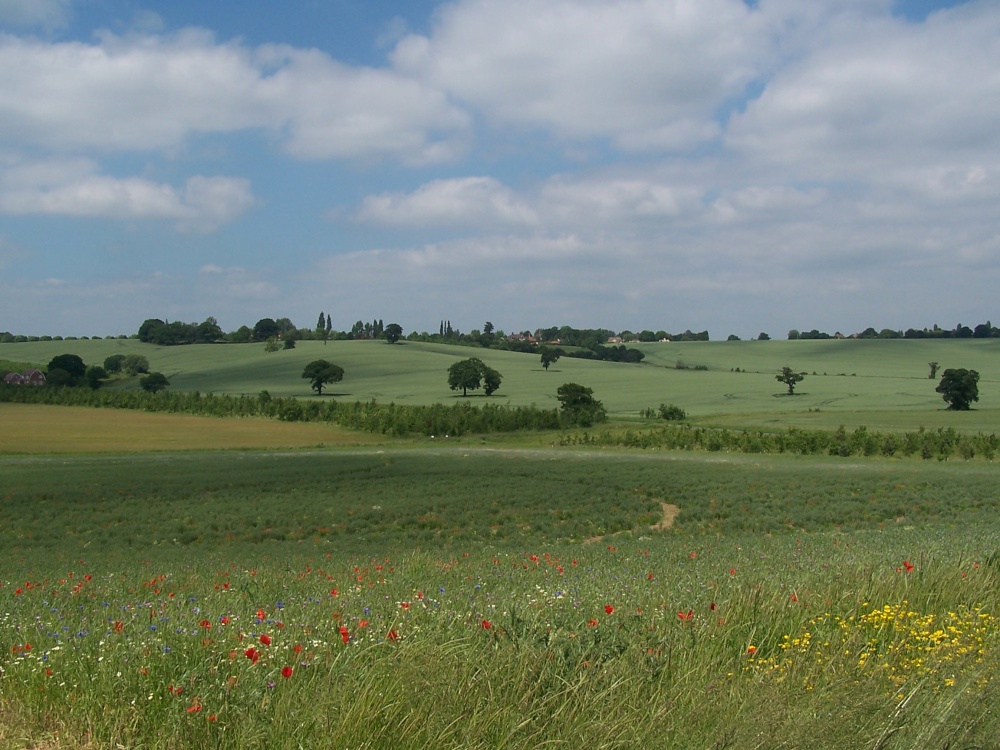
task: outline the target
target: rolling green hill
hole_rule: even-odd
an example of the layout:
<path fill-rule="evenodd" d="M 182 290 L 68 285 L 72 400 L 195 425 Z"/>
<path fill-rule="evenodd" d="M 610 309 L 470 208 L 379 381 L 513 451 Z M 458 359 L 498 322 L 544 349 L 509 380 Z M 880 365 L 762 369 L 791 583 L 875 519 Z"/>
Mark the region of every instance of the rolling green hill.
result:
<path fill-rule="evenodd" d="M 643 364 L 616 364 L 563 357 L 545 372 L 537 355 L 409 342 L 391 346 L 382 341 L 302 341 L 292 350 L 266 353 L 262 344 L 159 347 L 132 340 L 83 340 L 0 344 L 0 360 L 45 365 L 55 354 L 76 353 L 88 364 L 100 364 L 111 354 L 141 353 L 149 359 L 151 369 L 165 372 L 175 390 L 254 395 L 265 389 L 275 395 L 315 398 L 300 375 L 306 363 L 322 357 L 343 367 L 347 375 L 328 392 L 334 398 L 417 404 L 453 401 L 461 397 L 446 387 L 447 369 L 456 360 L 477 355 L 503 375 L 503 385 L 492 402 L 555 407 L 555 389 L 565 382 L 577 382 L 592 388 L 614 419 L 637 419 L 640 411 L 664 403 L 678 404 L 699 423 L 743 427 L 794 426 L 830 429 L 865 425 L 873 429 L 904 430 L 950 426 L 964 432 L 994 432 L 1000 430 L 1000 340 L 837 340 L 656 343 L 634 345 L 647 355 Z M 968 413 L 948 412 L 928 375 L 928 362 L 939 361 L 941 368 L 964 367 L 980 371 L 980 402 Z M 773 375 L 784 365 L 808 374 L 791 397 Z M 469 396 L 474 403 L 484 400 L 480 392 Z M 135 381 L 116 387 L 137 388 Z"/>

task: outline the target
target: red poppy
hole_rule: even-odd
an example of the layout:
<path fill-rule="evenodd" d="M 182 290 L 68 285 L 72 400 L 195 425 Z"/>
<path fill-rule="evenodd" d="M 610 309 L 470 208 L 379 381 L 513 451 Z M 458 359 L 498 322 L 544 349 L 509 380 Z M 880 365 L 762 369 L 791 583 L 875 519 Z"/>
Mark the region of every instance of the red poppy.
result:
<path fill-rule="evenodd" d="M 343 643 L 346 644 L 350 641 L 350 635 L 347 626 L 340 626 L 339 630 Z"/>
<path fill-rule="evenodd" d="M 606 613 L 606 614 L 610 615 L 615 611 L 613 606 L 609 604 L 610 605 L 605 605 L 604 609 Z"/>
<path fill-rule="evenodd" d="M 222 625 L 226 625 L 230 623 L 230 619 L 228 616 L 224 616 L 220 618 L 220 622 Z"/>
<path fill-rule="evenodd" d="M 289 666 L 284 666 L 281 671 L 281 674 L 283 678 L 287 679 L 291 677 L 293 673 L 293 668 Z"/>
<path fill-rule="evenodd" d="M 113 628 L 114 632 L 119 633 L 123 632 L 124 627 L 124 623 L 120 621 L 114 621 Z"/>
<path fill-rule="evenodd" d="M 752 655 L 756 654 L 757 650 L 756 646 L 752 645 L 748 646 L 747 651 L 748 655 Z"/>
<path fill-rule="evenodd" d="M 259 653 L 255 648 L 251 647 L 244 652 L 244 655 L 254 664 L 258 663 L 259 657 Z"/>
<path fill-rule="evenodd" d="M 271 645 L 272 641 L 271 637 L 266 634 L 262 634 L 259 639 L 260 643 L 266 646 Z"/>
<path fill-rule="evenodd" d="M 335 588 L 330 591 L 330 595 L 333 597 L 337 597 L 339 594 L 339 590 Z"/>
<path fill-rule="evenodd" d="M 689 609 L 686 613 L 682 611 L 678 611 L 678 618 L 683 621 L 692 620 L 694 615 L 694 611 Z"/>
<path fill-rule="evenodd" d="M 714 611 L 717 609 L 717 605 L 714 601 L 710 603 L 710 611 Z"/>
<path fill-rule="evenodd" d="M 598 622 L 595 618 L 591 618 L 587 623 L 588 628 L 589 627 L 596 627 L 598 626 Z"/>
<path fill-rule="evenodd" d="M 262 609 L 258 609 L 256 615 L 257 620 L 262 621 L 266 619 L 266 612 Z"/>
<path fill-rule="evenodd" d="M 409 610 L 410 606 L 409 602 L 402 602 L 400 606 L 401 606 L 401 608 L 405 610 Z"/>
<path fill-rule="evenodd" d="M 904 560 L 903 562 L 903 566 L 908 574 L 910 572 L 914 569 L 914 565 L 908 560 Z"/>
<path fill-rule="evenodd" d="M 205 629 L 209 629 L 212 627 L 212 623 L 208 620 L 206 619 L 199 622 L 200 627 L 201 627 Z"/>
<path fill-rule="evenodd" d="M 647 580 L 651 581 L 654 580 L 654 575 L 653 573 L 649 573 L 647 576 Z"/>
<path fill-rule="evenodd" d="M 492 629 L 492 625 L 489 621 L 484 619 L 481 623 L 481 627 L 484 629 L 488 630 Z"/>
<path fill-rule="evenodd" d="M 303 649 L 302 645 L 297 643 L 293 648 L 293 652 L 297 654 L 301 652 Z"/>
<path fill-rule="evenodd" d="M 199 712 L 203 709 L 200 703 L 195 702 L 187 709 L 187 713 L 194 713 Z"/>
<path fill-rule="evenodd" d="M 397 641 L 399 637 L 398 633 L 394 629 L 390 629 L 387 634 L 387 639 L 393 642 Z"/>

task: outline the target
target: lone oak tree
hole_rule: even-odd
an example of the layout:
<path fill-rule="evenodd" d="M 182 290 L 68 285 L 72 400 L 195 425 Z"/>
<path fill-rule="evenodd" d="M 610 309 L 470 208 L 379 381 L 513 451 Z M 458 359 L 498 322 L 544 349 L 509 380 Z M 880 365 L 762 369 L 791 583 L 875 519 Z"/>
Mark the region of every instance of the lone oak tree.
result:
<path fill-rule="evenodd" d="M 383 334 L 384 337 L 389 344 L 394 344 L 402 337 L 403 331 L 402 327 L 396 323 L 391 323 L 385 327 Z"/>
<path fill-rule="evenodd" d="M 775 376 L 777 380 L 785 384 L 788 388 L 788 395 L 794 395 L 794 387 L 805 378 L 805 373 L 797 373 L 792 371 L 790 367 L 786 366 Z"/>
<path fill-rule="evenodd" d="M 316 391 L 317 395 L 321 395 L 323 387 L 328 384 L 341 381 L 344 375 L 344 369 L 323 359 L 313 361 L 306 365 L 301 377 L 309 380 L 312 389 Z"/>
<path fill-rule="evenodd" d="M 943 371 L 941 381 L 935 389 L 949 405 L 949 410 L 969 410 L 972 402 L 979 400 L 978 391 L 978 382 L 980 375 L 976 370 L 970 370 L 963 368 L 947 369 Z"/>
<path fill-rule="evenodd" d="M 451 390 L 463 389 L 463 398 L 470 389 L 474 390 L 484 386 L 485 396 L 490 396 L 499 389 L 502 379 L 499 372 L 487 366 L 481 359 L 473 357 L 468 359 L 459 361 L 452 364 L 448 371 L 448 384 Z"/>
<path fill-rule="evenodd" d="M 139 384 L 144 391 L 151 393 L 156 393 L 164 389 L 170 385 L 169 381 L 163 373 L 159 372 L 152 372 L 140 379 Z"/>
<path fill-rule="evenodd" d="M 550 365 L 559 360 L 564 353 L 561 348 L 546 348 L 541 348 L 540 355 L 540 362 L 543 368 L 547 371 Z"/>

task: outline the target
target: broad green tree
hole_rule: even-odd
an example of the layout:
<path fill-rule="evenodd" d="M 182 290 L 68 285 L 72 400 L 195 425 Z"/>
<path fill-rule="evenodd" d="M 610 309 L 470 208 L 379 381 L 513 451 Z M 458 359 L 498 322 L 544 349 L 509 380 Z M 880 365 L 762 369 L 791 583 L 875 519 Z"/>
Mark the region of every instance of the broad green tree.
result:
<path fill-rule="evenodd" d="M 149 372 L 149 364 L 148 360 L 145 356 L 137 354 L 128 354 L 125 358 L 122 364 L 122 369 L 131 376 Z"/>
<path fill-rule="evenodd" d="M 270 338 L 279 336 L 282 332 L 281 326 L 274 320 L 270 318 L 265 318 L 257 321 L 253 329 L 253 339 L 257 341 L 265 341 Z"/>
<path fill-rule="evenodd" d="M 100 388 L 108 375 L 107 371 L 102 367 L 98 365 L 87 367 L 86 374 L 87 383 L 90 388 L 95 390 Z"/>
<path fill-rule="evenodd" d="M 301 377 L 309 380 L 312 389 L 316 391 L 317 395 L 322 395 L 323 387 L 330 383 L 340 382 L 343 378 L 344 374 L 344 370 L 339 366 L 322 359 L 313 361 L 306 365 Z"/>
<path fill-rule="evenodd" d="M 598 422 L 606 421 L 606 412 L 601 401 L 594 398 L 592 389 L 576 383 L 567 383 L 560 386 L 557 390 L 557 397 L 561 405 L 561 414 L 563 421 L 567 423 L 586 427 Z"/>
<path fill-rule="evenodd" d="M 73 385 L 79 382 L 85 377 L 86 371 L 86 366 L 82 358 L 74 354 L 63 354 L 55 356 L 51 359 L 47 366 L 47 371 L 58 369 L 64 370 L 70 375 L 73 380 Z"/>
<path fill-rule="evenodd" d="M 967 410 L 971 409 L 971 403 L 979 400 L 978 389 L 979 373 L 975 370 L 970 370 L 962 368 L 944 370 L 941 380 L 935 390 L 942 394 L 942 398 L 949 403 L 949 410 Z"/>
<path fill-rule="evenodd" d="M 152 372 L 140 379 L 139 384 L 144 391 L 151 393 L 156 393 L 164 389 L 170 385 L 169 381 L 163 373 L 159 372 Z"/>
<path fill-rule="evenodd" d="M 543 347 L 540 351 L 540 361 L 543 368 L 547 371 L 550 365 L 554 363 L 564 355 L 564 351 L 560 348 Z"/>
<path fill-rule="evenodd" d="M 403 329 L 399 324 L 391 323 L 384 327 L 383 336 L 389 344 L 394 344 L 403 336 Z"/>
<path fill-rule="evenodd" d="M 463 389 L 463 396 L 468 396 L 468 390 L 474 390 L 483 387 L 488 397 L 498 390 L 502 381 L 502 375 L 497 371 L 487 366 L 481 359 L 473 357 L 468 359 L 459 361 L 452 364 L 448 371 L 448 384 L 451 390 Z"/>
<path fill-rule="evenodd" d="M 123 371 L 126 356 L 122 354 L 116 354 L 110 356 L 105 359 L 103 364 L 104 368 L 107 373 L 117 373 Z"/>
<path fill-rule="evenodd" d="M 502 377 L 500 373 L 494 369 L 484 365 L 483 376 L 483 386 L 486 397 L 490 396 L 498 390 L 502 381 Z"/>
<path fill-rule="evenodd" d="M 788 388 L 788 395 L 794 395 L 794 387 L 805 378 L 805 373 L 795 373 L 790 367 L 786 366 L 775 376 L 777 381 L 784 383 Z"/>

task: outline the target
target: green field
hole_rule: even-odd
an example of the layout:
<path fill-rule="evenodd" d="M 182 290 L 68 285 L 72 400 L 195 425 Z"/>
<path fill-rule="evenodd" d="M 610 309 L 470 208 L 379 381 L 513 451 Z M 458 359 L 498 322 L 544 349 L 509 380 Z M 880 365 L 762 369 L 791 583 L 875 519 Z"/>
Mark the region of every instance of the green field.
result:
<path fill-rule="evenodd" d="M 465 448 L 243 452 L 2 458 L 4 519 L 0 527 L 0 746 L 7 748 L 280 748 L 793 747 L 856 748 L 989 747 L 999 733 L 1000 553 L 995 466 L 978 464 L 563 451 L 488 451 Z"/>
<path fill-rule="evenodd" d="M 1000 728 L 1000 539 L 997 466 L 987 458 L 930 460 L 554 447 L 585 432 L 389 438 L 326 424 L 0 403 L 0 747 L 7 748 L 528 748 L 992 748 Z M 347 376 L 326 399 L 424 404 L 462 402 L 446 385 L 446 368 L 457 358 L 479 356 L 505 376 L 494 402 L 554 407 L 557 385 L 572 381 L 591 387 L 612 413 L 612 433 L 655 424 L 638 411 L 677 403 L 701 426 L 933 429 L 993 433 L 999 423 L 994 341 L 822 341 L 649 344 L 641 366 L 562 359 L 545 373 L 536 356 L 412 343 L 302 342 L 293 350 L 266 354 L 260 344 L 158 348 L 127 340 L 0 344 L 0 360 L 44 365 L 55 354 L 76 353 L 91 365 L 114 353 L 142 352 L 176 390 L 315 398 L 299 376 L 305 363 L 322 356 L 344 367 Z M 970 413 L 948 412 L 926 375 L 929 362 L 980 370 L 980 401 Z M 808 374 L 792 398 L 773 376 L 785 364 Z"/>
<path fill-rule="evenodd" d="M 59 353 L 78 353 L 88 364 L 99 364 L 110 354 L 139 352 L 148 357 L 152 369 L 165 372 L 175 390 L 254 395 L 265 389 L 274 395 L 314 398 L 301 374 L 306 363 L 322 357 L 345 368 L 345 379 L 330 389 L 332 398 L 407 404 L 449 403 L 461 397 L 447 388 L 447 368 L 458 359 L 476 355 L 503 374 L 503 385 L 492 401 L 517 405 L 556 406 L 555 389 L 564 382 L 577 382 L 592 388 L 614 419 L 637 419 L 641 410 L 669 402 L 683 407 L 696 423 L 737 427 L 771 428 L 779 426 L 825 429 L 866 426 L 873 430 L 898 431 L 952 427 L 961 432 L 1000 432 L 1000 340 L 879 340 L 655 343 L 637 345 L 647 356 L 638 366 L 562 358 L 546 372 L 535 355 L 410 342 L 390 346 L 381 341 L 300 341 L 294 350 L 266 353 L 262 344 L 158 347 L 131 340 L 93 340 L 0 344 L 0 360 L 44 364 Z M 980 371 L 980 402 L 968 413 L 949 412 L 927 375 L 932 360 L 943 368 L 962 367 Z M 773 376 L 785 364 L 808 375 L 791 398 Z M 469 397 L 477 403 L 485 399 L 478 394 Z M 676 369 L 679 361 L 689 369 Z"/>

